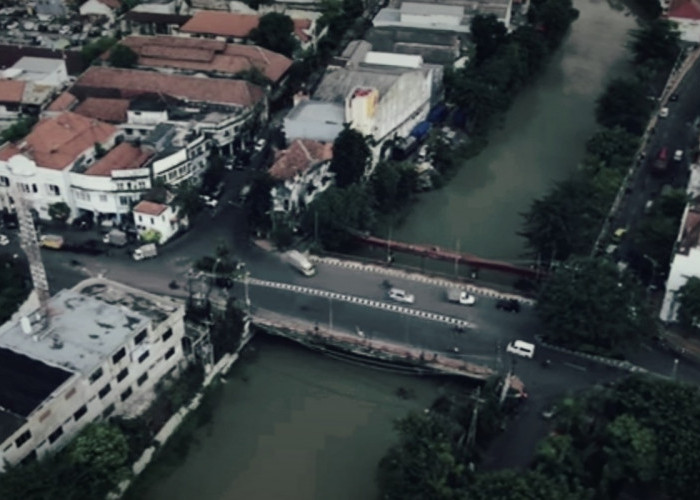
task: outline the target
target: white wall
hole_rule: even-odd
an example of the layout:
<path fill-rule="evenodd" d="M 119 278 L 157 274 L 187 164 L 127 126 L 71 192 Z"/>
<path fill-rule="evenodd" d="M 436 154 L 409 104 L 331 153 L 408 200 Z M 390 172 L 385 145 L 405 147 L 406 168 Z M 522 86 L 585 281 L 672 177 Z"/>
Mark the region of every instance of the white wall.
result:
<path fill-rule="evenodd" d="M 134 222 L 138 229 L 142 231 L 152 229 L 157 231 L 161 234 L 161 238 L 158 244 L 163 244 L 171 238 L 179 229 L 179 225 L 175 219 L 175 215 L 172 208 L 170 206 L 161 214 L 157 216 L 150 215 L 134 211 Z"/>
<path fill-rule="evenodd" d="M 680 31 L 680 36 L 681 40 L 694 43 L 700 43 L 700 20 L 690 19 L 672 18 L 668 18 L 678 24 L 678 27 Z"/>

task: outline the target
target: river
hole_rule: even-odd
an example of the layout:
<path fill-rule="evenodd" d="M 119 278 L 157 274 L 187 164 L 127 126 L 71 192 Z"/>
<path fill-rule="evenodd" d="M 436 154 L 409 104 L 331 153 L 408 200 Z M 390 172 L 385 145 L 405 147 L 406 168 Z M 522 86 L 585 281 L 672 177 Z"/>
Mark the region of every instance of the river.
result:
<path fill-rule="evenodd" d="M 143 495 L 150 500 L 231 500 L 235 499 L 336 500 L 372 499 L 376 492 L 374 480 L 377 462 L 395 438 L 390 422 L 413 408 L 419 410 L 444 389 L 436 380 L 407 378 L 351 366 L 282 342 L 262 338 L 255 341 L 256 358 L 236 364 L 211 423 L 200 431 L 195 446 L 181 464 Z M 581 14 L 559 52 L 551 60 L 544 75 L 517 98 L 500 131 L 492 134 L 490 145 L 476 158 L 468 160 L 449 185 L 440 190 L 423 195 L 402 227 L 393 229 L 395 239 L 440 245 L 498 259 L 517 260 L 524 251 L 523 240 L 516 233 L 521 227 L 521 214 L 535 198 L 543 195 L 553 182 L 566 178 L 583 156 L 584 144 L 596 129 L 593 115 L 594 103 L 609 78 L 625 69 L 625 45 L 628 30 L 634 27 L 634 20 L 601 1 L 574 1 Z M 415 398 L 406 400 L 396 397 L 396 390 L 403 386 L 415 392 Z"/>
<path fill-rule="evenodd" d="M 524 239 L 516 234 L 522 229 L 522 213 L 528 209 L 532 200 L 543 195 L 554 182 L 565 179 L 576 167 L 583 156 L 586 141 L 596 130 L 594 115 L 595 101 L 610 78 L 625 70 L 626 62 L 625 45 L 628 30 L 635 27 L 634 18 L 612 9 L 605 1 L 574 1 L 580 13 L 561 49 L 554 55 L 544 74 L 519 95 L 507 116 L 501 129 L 491 134 L 490 144 L 480 155 L 465 162 L 455 177 L 442 189 L 422 195 L 403 225 L 393 229 L 393 240 L 431 244 L 453 249 L 458 247 L 463 251 L 484 257 L 512 261 L 520 259 L 525 251 Z"/>

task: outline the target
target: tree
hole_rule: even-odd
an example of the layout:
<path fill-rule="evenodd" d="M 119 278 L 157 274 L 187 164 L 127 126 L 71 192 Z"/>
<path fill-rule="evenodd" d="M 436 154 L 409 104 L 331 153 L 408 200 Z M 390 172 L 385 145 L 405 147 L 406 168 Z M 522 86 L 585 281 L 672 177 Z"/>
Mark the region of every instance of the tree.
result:
<path fill-rule="evenodd" d="M 376 207 L 379 213 L 390 213 L 404 206 L 410 200 L 415 188 L 417 175 L 413 165 L 386 161 L 378 164 L 373 173 L 371 179 L 371 185 Z"/>
<path fill-rule="evenodd" d="M 467 468 L 455 446 L 455 433 L 460 431 L 450 419 L 438 414 L 423 414 L 411 413 L 405 418 L 398 421 L 395 426 L 399 434 L 399 443 L 390 449 L 380 462 L 378 474 L 378 481 L 382 499 L 418 500 L 428 499 L 435 500 L 454 500 L 466 498 Z"/>
<path fill-rule="evenodd" d="M 27 297 L 32 288 L 31 283 L 31 279 L 27 263 L 24 259 L 15 259 L 9 254 L 1 253 L 0 258 L 0 296 L 0 324 L 4 323 L 12 316 L 19 306 Z"/>
<path fill-rule="evenodd" d="M 69 206 L 64 202 L 57 202 L 49 205 L 48 210 L 49 215 L 54 222 L 65 223 L 70 216 L 71 210 Z"/>
<path fill-rule="evenodd" d="M 604 128 L 595 133 L 586 143 L 586 150 L 590 162 L 594 162 L 602 167 L 609 168 L 621 169 L 626 171 L 634 160 L 634 156 L 639 146 L 639 139 L 619 126 L 612 129 Z"/>
<path fill-rule="evenodd" d="M 244 329 L 244 315 L 242 311 L 236 307 L 235 299 L 228 299 L 225 310 L 220 316 L 216 318 L 211 329 L 211 339 L 214 352 L 214 362 L 218 362 L 224 355 L 236 352 L 240 344 Z"/>
<path fill-rule="evenodd" d="M 12 125 L 0 133 L 0 144 L 7 142 L 16 142 L 28 135 L 37 121 L 37 118 L 33 116 L 24 116 Z"/>
<path fill-rule="evenodd" d="M 102 497 L 130 474 L 126 464 L 129 452 L 127 440 L 118 428 L 103 422 L 89 424 L 85 427 L 69 446 L 67 450 L 67 457 L 70 463 L 79 473 L 78 481 L 84 486 L 88 498 L 97 498 Z"/>
<path fill-rule="evenodd" d="M 298 44 L 297 40 L 294 36 L 294 24 L 291 18 L 287 15 L 275 12 L 271 12 L 264 15 L 260 18 L 258 27 L 252 30 L 250 34 L 250 38 L 255 44 L 288 57 L 292 55 Z"/>
<path fill-rule="evenodd" d="M 549 341 L 569 348 L 607 353 L 613 353 L 624 346 L 633 345 L 641 339 L 652 334 L 654 329 L 654 322 L 646 307 L 645 296 L 637 281 L 629 273 L 619 272 L 615 264 L 606 259 L 576 258 L 569 260 L 548 277 L 543 286 L 536 308 L 543 325 L 543 334 Z"/>
<path fill-rule="evenodd" d="M 471 38 L 476 47 L 476 65 L 479 66 L 487 59 L 494 55 L 502 44 L 507 40 L 507 31 L 505 25 L 497 19 L 495 15 L 491 14 L 486 15 L 478 14 L 472 18 L 470 28 Z"/>
<path fill-rule="evenodd" d="M 345 189 L 340 189 L 334 186 L 327 190 L 315 199 L 306 212 L 302 221 L 302 226 L 306 234 L 312 234 L 317 237 L 324 248 L 331 250 L 347 250 L 354 245 L 355 239 L 348 230 L 362 231 L 371 230 L 374 226 L 376 215 L 372 208 L 372 199 L 366 187 L 358 184 L 354 184 Z"/>
<path fill-rule="evenodd" d="M 252 225 L 259 229 L 265 230 L 270 227 L 270 212 L 272 208 L 272 202 L 271 191 L 275 184 L 274 180 L 270 175 L 266 173 L 259 174 L 253 179 L 247 201 L 249 205 L 249 218 Z"/>
<path fill-rule="evenodd" d="M 680 34 L 676 23 L 665 19 L 657 19 L 640 28 L 632 30 L 630 34 L 630 38 L 629 47 L 633 54 L 635 64 L 649 65 L 653 67 L 669 67 L 674 62 L 680 51 Z"/>
<path fill-rule="evenodd" d="M 137 53 L 129 47 L 121 44 L 118 44 L 110 50 L 109 61 L 112 66 L 119 68 L 132 68 L 137 64 L 139 57 Z"/>
<path fill-rule="evenodd" d="M 364 5 L 363 0 L 342 0 L 342 10 L 345 16 L 353 19 L 358 18 L 363 15 L 364 11 Z"/>
<path fill-rule="evenodd" d="M 199 191 L 196 185 L 191 183 L 184 182 L 177 185 L 175 189 L 175 196 L 173 200 L 173 204 L 177 209 L 179 216 L 189 217 L 193 217 L 201 211 L 204 205 L 199 196 Z"/>
<path fill-rule="evenodd" d="M 653 103 L 647 99 L 645 86 L 637 80 L 619 78 L 610 82 L 602 96 L 597 100 L 595 113 L 598 123 L 609 128 L 620 127 L 631 134 L 640 136 L 647 125 L 649 117 L 653 107 Z"/>
<path fill-rule="evenodd" d="M 109 50 L 109 49 L 116 44 L 117 40 L 111 37 L 103 37 L 87 44 L 82 48 L 81 53 L 83 60 L 86 64 L 90 64 L 97 58 Z"/>
<path fill-rule="evenodd" d="M 554 48 L 560 45 L 570 26 L 573 21 L 578 18 L 578 12 L 573 6 L 571 0 L 534 0 L 528 14 L 529 21 L 543 32 L 545 38 L 550 48 Z"/>
<path fill-rule="evenodd" d="M 700 278 L 696 277 L 690 277 L 686 282 L 679 290 L 677 297 L 679 306 L 678 311 L 678 321 L 683 327 L 697 331 L 700 327 Z"/>
<path fill-rule="evenodd" d="M 570 491 L 568 485 L 558 477 L 547 476 L 537 471 L 527 470 L 523 471 L 509 470 L 503 470 L 498 472 L 486 473 L 477 475 L 474 482 L 469 488 L 469 500 L 537 500 L 548 499 L 571 500 L 582 500 L 587 497 L 580 491 L 576 492 Z"/>
<path fill-rule="evenodd" d="M 606 463 L 604 470 L 604 479 L 609 483 L 647 483 L 655 478 L 657 470 L 657 456 L 656 435 L 652 430 L 641 425 L 634 416 L 627 414 L 622 414 L 607 425 L 605 439 L 606 443 L 603 447 Z"/>
<path fill-rule="evenodd" d="M 333 148 L 333 158 L 330 165 L 330 171 L 335 174 L 335 182 L 338 187 L 343 188 L 359 181 L 367 171 L 371 161 L 371 151 L 365 139 L 361 133 L 346 126 L 334 141 Z"/>
<path fill-rule="evenodd" d="M 661 3 L 656 0 L 635 0 L 633 4 L 640 12 L 642 17 L 650 20 L 658 18 L 661 15 L 662 11 Z"/>

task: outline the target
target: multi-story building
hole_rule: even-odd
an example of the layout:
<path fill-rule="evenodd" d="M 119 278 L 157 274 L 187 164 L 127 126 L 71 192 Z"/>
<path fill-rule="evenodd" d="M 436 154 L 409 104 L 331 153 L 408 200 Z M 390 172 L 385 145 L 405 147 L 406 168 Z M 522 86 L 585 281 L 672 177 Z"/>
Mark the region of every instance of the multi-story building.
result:
<path fill-rule="evenodd" d="M 140 232 L 149 231 L 155 231 L 160 235 L 159 244 L 163 244 L 176 234 L 180 228 L 180 221 L 171 205 L 164 204 L 143 200 L 136 205 L 133 209 L 134 223 Z"/>
<path fill-rule="evenodd" d="M 154 386 L 167 375 L 179 370 L 184 362 L 182 340 L 184 336 L 184 306 L 169 298 L 154 295 L 104 279 L 89 279 L 68 290 L 63 290 L 51 298 L 44 317 L 37 312 L 0 326 L 0 469 L 55 451 L 65 445 L 88 423 L 115 415 L 133 417 L 145 410 L 152 399 Z"/>
<path fill-rule="evenodd" d="M 681 40 L 692 43 L 700 43 L 700 6 L 695 0 L 662 0 L 661 3 L 664 13 L 669 20 L 677 24 L 679 31 Z"/>

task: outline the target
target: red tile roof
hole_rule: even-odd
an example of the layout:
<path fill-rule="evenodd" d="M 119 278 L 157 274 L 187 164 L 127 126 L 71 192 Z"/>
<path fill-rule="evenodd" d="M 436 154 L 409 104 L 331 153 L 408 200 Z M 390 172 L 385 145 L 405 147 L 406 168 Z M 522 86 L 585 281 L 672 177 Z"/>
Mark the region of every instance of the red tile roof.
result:
<path fill-rule="evenodd" d="M 118 131 L 114 126 L 70 112 L 65 112 L 57 117 L 44 119 L 34 126 L 33 130 L 18 144 L 10 146 L 0 150 L 0 160 L 6 160 L 15 154 L 20 153 L 32 159 L 39 167 L 61 170 L 68 166 L 86 151 L 92 149 L 96 143 L 104 143 L 111 139 Z"/>
<path fill-rule="evenodd" d="M 0 102 L 9 103 L 21 103 L 25 87 L 26 82 L 17 80 L 6 80 L 0 79 Z"/>
<path fill-rule="evenodd" d="M 278 180 L 286 180 L 294 178 L 296 175 L 323 161 L 331 160 L 333 156 L 332 149 L 332 143 L 326 143 L 305 139 L 298 139 L 293 141 L 289 147 L 285 150 L 278 151 L 275 156 L 275 160 L 268 172 L 270 176 Z"/>
<path fill-rule="evenodd" d="M 282 55 L 254 45 L 230 44 L 220 41 L 205 39 L 170 36 L 130 36 L 119 42 L 135 51 L 140 56 L 138 64 L 142 66 L 165 67 L 194 71 L 202 71 L 234 75 L 239 72 L 257 68 L 271 81 L 276 82 L 284 75 L 292 64 L 292 60 Z"/>
<path fill-rule="evenodd" d="M 72 108 L 73 105 L 78 101 L 76 97 L 71 94 L 67 91 L 60 93 L 60 95 L 47 107 L 47 111 L 66 111 Z"/>
<path fill-rule="evenodd" d="M 101 3 L 113 9 L 117 9 L 121 7 L 121 1 L 119 0 L 97 0 Z"/>
<path fill-rule="evenodd" d="M 122 98 L 130 98 L 149 93 L 157 93 L 197 102 L 208 102 L 235 105 L 245 107 L 252 106 L 264 98 L 264 91 L 258 86 L 246 81 L 210 78 L 204 78 L 176 75 L 169 75 L 155 72 L 92 66 L 75 83 L 76 94 L 81 88 L 90 89 L 112 89 L 117 91 Z"/>
<path fill-rule="evenodd" d="M 104 156 L 86 170 L 84 175 L 99 176 L 110 176 L 111 172 L 118 170 L 134 169 L 141 168 L 154 153 L 145 151 L 137 147 L 125 142 L 123 142 L 111 150 Z"/>
<path fill-rule="evenodd" d="M 136 212 L 148 215 L 157 216 L 163 213 L 169 206 L 162 204 L 144 200 L 140 201 L 133 209 L 133 212 Z"/>
<path fill-rule="evenodd" d="M 241 14 L 215 11 L 199 11 L 193 15 L 193 17 L 179 29 L 182 33 L 203 34 L 218 36 L 241 38 L 248 38 L 252 30 L 258 27 L 260 18 L 258 15 Z M 294 19 L 294 33 L 301 41 L 307 41 L 310 37 L 303 31 L 310 29 L 312 22 L 308 19 Z"/>
<path fill-rule="evenodd" d="M 259 22 L 259 15 L 240 14 L 214 11 L 200 11 L 195 13 L 191 19 L 180 28 L 180 31 L 184 33 L 207 34 L 240 38 L 247 38 L 252 30 L 258 26 Z"/>
<path fill-rule="evenodd" d="M 669 10 L 667 16 L 670 18 L 676 18 L 687 19 L 700 20 L 700 1 L 696 0 L 672 0 L 669 6 Z"/>
<path fill-rule="evenodd" d="M 110 123 L 125 123 L 127 120 L 127 111 L 131 100 L 125 99 L 98 98 L 88 97 L 74 109 L 74 112 L 87 117 L 96 119 Z"/>

